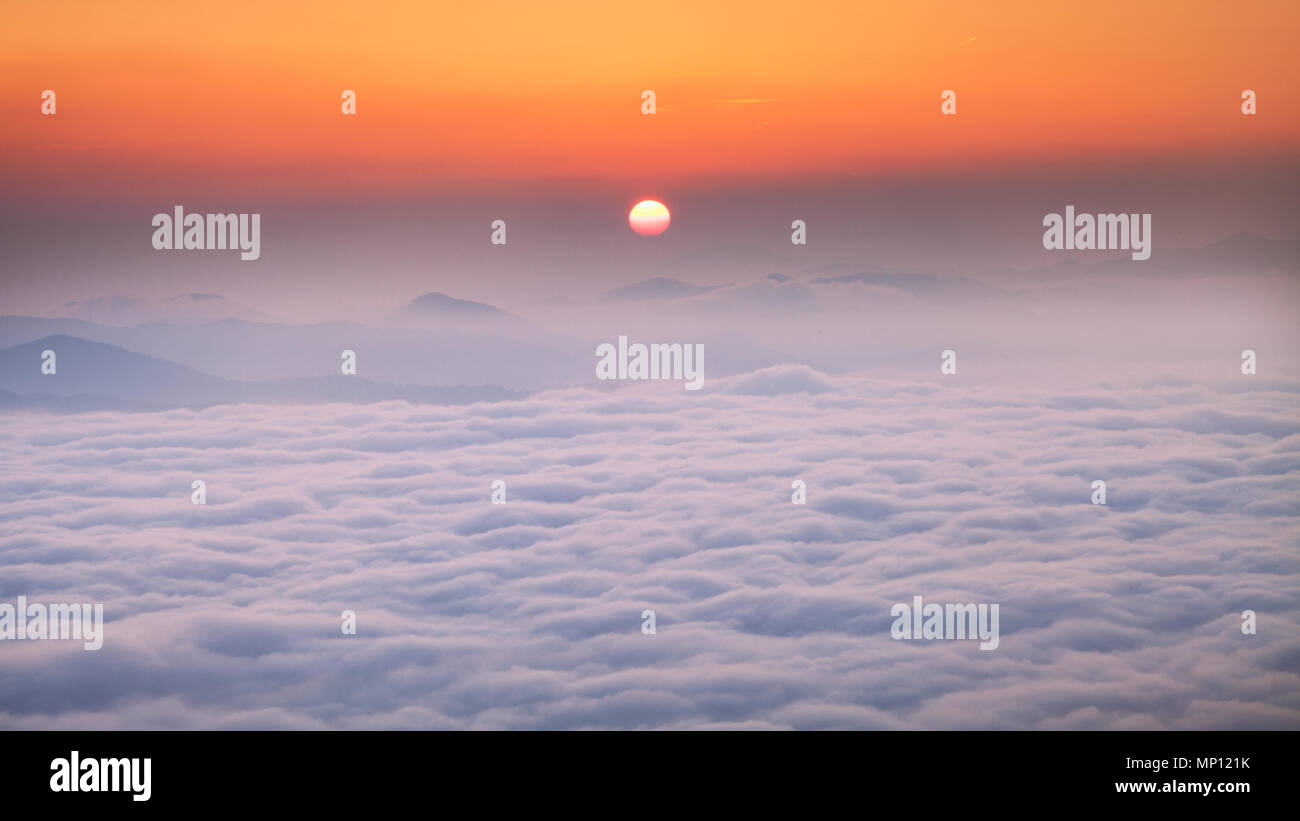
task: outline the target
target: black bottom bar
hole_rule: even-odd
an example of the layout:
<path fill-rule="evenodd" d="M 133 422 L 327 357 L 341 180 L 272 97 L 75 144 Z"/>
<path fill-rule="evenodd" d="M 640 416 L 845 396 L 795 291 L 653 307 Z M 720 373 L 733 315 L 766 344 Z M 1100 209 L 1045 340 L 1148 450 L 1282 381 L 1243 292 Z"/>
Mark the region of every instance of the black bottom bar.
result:
<path fill-rule="evenodd" d="M 138 812 L 274 808 L 343 810 L 415 802 L 432 812 L 462 815 L 469 806 L 485 810 L 516 804 L 533 809 L 585 809 L 605 816 L 658 806 L 676 812 L 704 806 L 783 805 L 828 812 L 838 804 L 872 812 L 882 800 L 969 809 L 1024 810 L 1088 807 L 1160 809 L 1196 805 L 1213 812 L 1231 812 L 1258 801 L 1288 799 L 1294 774 L 1293 733 L 1229 732 L 1140 733 L 1000 732 L 870 733 L 686 733 L 82 732 L 6 732 L 0 760 L 5 799 L 41 807 Z M 77 791 L 70 790 L 74 750 L 80 778 Z M 85 792 L 80 787 L 102 786 L 110 791 Z"/>

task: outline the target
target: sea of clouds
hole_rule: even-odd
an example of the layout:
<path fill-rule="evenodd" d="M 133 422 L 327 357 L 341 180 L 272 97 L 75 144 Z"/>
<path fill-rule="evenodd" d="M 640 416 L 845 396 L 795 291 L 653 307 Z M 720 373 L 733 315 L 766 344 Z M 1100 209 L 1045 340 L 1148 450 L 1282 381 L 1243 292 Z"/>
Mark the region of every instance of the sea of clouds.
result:
<path fill-rule="evenodd" d="M 1300 381 L 1239 376 L 1218 383 L 1165 378 L 1069 389 L 991 387 L 969 381 L 878 381 L 784 365 L 713 381 L 696 394 L 675 383 L 546 391 L 515 401 L 452 407 L 408 404 L 238 405 L 161 412 L 5 413 L 0 431 L 0 601 L 103 602 L 106 621 L 102 651 L 63 641 L 0 641 L 0 728 L 28 728 L 1300 728 Z M 982 652 L 974 641 L 893 641 L 890 606 L 919 594 L 928 602 L 999 602 L 1000 647 Z M 1107 506 L 1090 504 L 1092 480 L 1107 480 Z M 358 636 L 341 635 L 341 611 L 357 612 Z M 508 503 L 489 504 L 492 480 L 507 482 Z M 190 504 L 192 480 L 207 482 L 207 505 Z M 808 505 L 791 504 L 792 480 L 807 482 Z M 1258 613 L 1258 635 L 1242 635 L 1240 613 Z M 642 610 L 657 611 L 657 635 L 642 634 Z"/>

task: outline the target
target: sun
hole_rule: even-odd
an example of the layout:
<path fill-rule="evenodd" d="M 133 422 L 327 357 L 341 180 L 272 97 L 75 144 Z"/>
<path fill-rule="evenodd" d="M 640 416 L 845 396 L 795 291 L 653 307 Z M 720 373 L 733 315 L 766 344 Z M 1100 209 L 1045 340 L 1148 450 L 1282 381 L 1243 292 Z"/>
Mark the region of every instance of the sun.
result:
<path fill-rule="evenodd" d="M 644 200 L 637 203 L 631 210 L 628 217 L 630 227 L 637 233 L 644 236 L 654 236 L 662 233 L 668 228 L 670 221 L 670 215 L 666 206 L 655 200 Z"/>

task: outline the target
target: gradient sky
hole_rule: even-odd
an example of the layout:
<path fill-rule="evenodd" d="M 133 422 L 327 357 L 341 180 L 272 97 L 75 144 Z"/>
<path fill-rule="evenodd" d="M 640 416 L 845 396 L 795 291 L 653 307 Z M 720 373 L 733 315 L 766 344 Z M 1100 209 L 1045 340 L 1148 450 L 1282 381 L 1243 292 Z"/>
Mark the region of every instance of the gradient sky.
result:
<path fill-rule="evenodd" d="M 719 174 L 814 175 L 1084 154 L 1093 156 L 1154 149 L 1191 153 L 1290 151 L 1297 137 L 1296 68 L 1290 53 L 1300 15 L 1294 2 L 1240 4 L 1169 2 L 926 4 L 721 2 L 636 4 L 564 3 L 564 10 L 528 3 L 384 3 L 358 12 L 354 3 L 314 2 L 308 14 L 286 2 L 234 2 L 194 9 L 168 2 L 70 3 L 14 8 L 1 39 L 7 176 L 46 190 L 138 189 L 203 167 L 209 186 L 273 185 L 286 195 L 324 188 L 379 193 L 436 179 L 587 177 L 664 178 Z M 1244 87 L 1258 91 L 1262 117 L 1242 118 L 1235 102 Z M 40 117 L 37 98 L 44 87 L 60 93 L 58 119 Z M 343 118 L 337 108 L 343 87 L 359 93 L 359 117 Z M 958 90 L 959 116 L 938 117 L 939 92 Z M 655 88 L 661 108 L 653 119 L 639 114 L 639 93 Z"/>
<path fill-rule="evenodd" d="M 724 2 L 636 4 L 426 3 L 313 3 L 307 13 L 289 3 L 239 0 L 198 9 L 170 2 L 70 3 L 12 8 L 0 36 L 0 171 L 6 298 L 30 311 L 40 302 L 121 291 L 165 263 L 148 255 L 137 225 L 169 207 L 268 213 L 260 276 L 288 293 L 332 277 L 345 285 L 361 259 L 375 276 L 411 267 L 420 277 L 392 276 L 397 298 L 436 288 L 490 301 L 494 292 L 523 285 L 536 297 L 590 284 L 617 285 L 643 275 L 668 258 L 734 243 L 775 243 L 787 237 L 791 211 L 815 215 L 812 237 L 822 258 L 919 265 L 1017 262 L 1036 245 L 1040 215 L 1095 192 L 1095 208 L 1134 211 L 1162 207 L 1156 244 L 1201 245 L 1243 229 L 1281 237 L 1293 233 L 1300 121 L 1293 45 L 1300 13 L 1294 3 L 1155 2 L 926 4 Z M 627 206 L 645 196 L 663 199 L 674 211 L 674 225 L 647 261 L 622 235 Z M 482 220 L 507 217 L 515 236 L 536 238 L 505 268 L 459 246 L 487 247 Z M 1259 94 L 1259 115 L 1242 117 L 1238 98 L 1245 87 Z M 940 91 L 958 92 L 958 117 L 939 116 Z M 640 114 L 640 92 L 649 87 L 658 93 L 658 115 Z M 58 116 L 39 114 L 41 90 L 58 92 Z M 358 92 L 358 116 L 340 115 L 340 91 Z M 186 258 L 172 279 L 222 262 Z M 318 228 L 336 225 L 347 244 L 333 246 Z M 335 290 L 318 310 L 347 301 Z M 580 244 L 591 253 L 579 261 L 568 250 Z"/>

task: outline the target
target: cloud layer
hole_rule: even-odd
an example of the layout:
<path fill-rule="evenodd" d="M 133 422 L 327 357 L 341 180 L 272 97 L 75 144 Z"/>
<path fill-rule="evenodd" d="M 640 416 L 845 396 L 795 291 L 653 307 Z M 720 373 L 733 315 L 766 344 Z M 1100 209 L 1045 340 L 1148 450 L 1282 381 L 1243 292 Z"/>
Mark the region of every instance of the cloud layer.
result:
<path fill-rule="evenodd" d="M 994 388 L 965 381 L 879 382 L 784 366 L 709 382 L 697 395 L 672 384 L 543 392 L 518 401 L 456 407 L 407 405 L 228 406 L 152 413 L 6 413 L 0 443 L 0 601 L 103 601 L 108 622 L 103 650 L 84 653 L 77 642 L 0 642 L 0 728 L 1300 728 L 1300 420 L 1295 413 L 1300 382 L 1241 378 L 1217 385 L 1168 380 L 1086 389 Z M 934 602 L 999 602 L 1001 646 L 984 653 L 971 641 L 894 642 L 889 607 L 919 594 Z M 341 610 L 357 611 L 359 636 L 341 636 Z M 1089 504 L 1093 479 L 1108 481 L 1108 505 Z M 1241 610 L 1258 612 L 1258 636 L 1241 635 Z M 207 506 L 190 504 L 191 480 L 207 482 Z M 508 503 L 489 504 L 492 480 L 507 481 Z M 792 480 L 807 482 L 808 505 L 790 504 Z M 657 635 L 640 633 L 642 610 L 657 611 Z"/>

